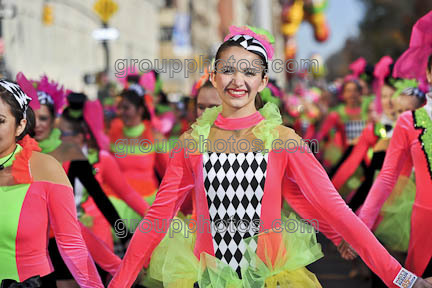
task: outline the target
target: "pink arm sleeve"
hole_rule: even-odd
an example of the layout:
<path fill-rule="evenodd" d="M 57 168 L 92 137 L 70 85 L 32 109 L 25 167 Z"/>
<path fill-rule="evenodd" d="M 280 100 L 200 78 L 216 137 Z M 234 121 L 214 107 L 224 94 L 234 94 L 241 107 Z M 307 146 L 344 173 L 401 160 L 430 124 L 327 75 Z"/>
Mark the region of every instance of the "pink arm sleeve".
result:
<path fill-rule="evenodd" d="M 411 155 L 409 155 L 404 163 L 401 171 L 400 174 L 407 177 L 410 177 L 413 171 L 413 163 Z"/>
<path fill-rule="evenodd" d="M 282 191 L 283 197 L 288 204 L 305 220 L 310 220 L 312 225 L 317 230 L 321 232 L 337 246 L 339 245 L 342 239 L 338 233 L 330 226 L 322 215 L 307 201 L 305 197 L 300 190 L 297 184 L 296 184 L 285 177 L 284 178 L 282 186 Z"/>
<path fill-rule="evenodd" d="M 103 165 L 107 165 L 107 168 L 103 169 L 103 180 L 123 201 L 141 216 L 144 216 L 146 212 L 149 208 L 149 204 L 129 185 L 119 167 L 113 156 L 109 155 L 103 155 L 104 159 Z"/>
<path fill-rule="evenodd" d="M 317 135 L 316 138 L 317 141 L 321 141 L 330 131 L 333 127 L 335 127 L 340 120 L 339 114 L 336 112 L 331 112 L 327 117 L 321 127 L 320 131 Z"/>
<path fill-rule="evenodd" d="M 161 178 L 163 178 L 165 173 L 168 166 L 169 160 L 169 153 L 156 153 L 156 157 L 155 166 L 157 172 Z"/>
<path fill-rule="evenodd" d="M 338 191 L 348 179 L 355 171 L 362 161 L 367 153 L 368 149 L 376 143 L 377 138 L 374 134 L 373 128 L 373 124 L 369 124 L 363 131 L 361 135 L 357 144 L 350 155 L 339 168 L 335 174 L 332 179 L 333 184 Z"/>
<path fill-rule="evenodd" d="M 403 116 L 398 119 L 393 135 L 386 153 L 386 155 L 383 166 L 368 195 L 361 209 L 359 216 L 362 221 L 370 228 L 372 228 L 384 203 L 391 193 L 399 175 L 405 163 L 412 166 L 412 161 L 405 162 L 410 158 L 409 147 L 409 143 L 406 128 L 408 125 L 407 121 Z"/>
<path fill-rule="evenodd" d="M 118 271 L 108 287 L 130 287 L 135 280 L 139 272 L 143 267 L 148 265 L 149 260 L 154 249 L 164 237 L 168 227 L 164 227 L 163 231 L 152 229 L 154 227 L 169 226 L 167 225 L 161 225 L 161 221 L 167 221 L 174 217 L 187 194 L 194 186 L 194 182 L 191 170 L 185 159 L 183 151 L 176 153 L 172 159 L 164 177 L 154 202 L 145 217 L 138 226 L 125 255 Z"/>
<path fill-rule="evenodd" d="M 48 192 L 47 197 L 49 218 L 50 224 L 53 230 L 60 253 L 65 263 L 80 287 L 92 288 L 93 287 L 104 287 L 98 274 L 97 270 L 84 242 L 81 232 L 80 226 L 78 223 L 74 198 L 72 188 L 64 185 L 56 184 L 47 182 Z"/>
<path fill-rule="evenodd" d="M 103 269 L 113 276 L 120 266 L 121 260 L 118 256 L 114 254 L 106 244 L 95 235 L 86 227 L 80 222 L 80 225 L 83 237 L 90 253 L 95 262 Z"/>
<path fill-rule="evenodd" d="M 366 226 L 352 211 L 347 205 L 333 186 L 326 173 L 315 157 L 311 152 L 299 147 L 298 151 L 291 153 L 287 153 L 288 161 L 287 173 L 289 178 L 296 182 L 305 197 L 311 204 L 326 220 L 356 251 L 370 268 L 390 287 L 396 287 L 392 282 L 402 267 L 386 250 L 377 240 L 371 232 Z"/>

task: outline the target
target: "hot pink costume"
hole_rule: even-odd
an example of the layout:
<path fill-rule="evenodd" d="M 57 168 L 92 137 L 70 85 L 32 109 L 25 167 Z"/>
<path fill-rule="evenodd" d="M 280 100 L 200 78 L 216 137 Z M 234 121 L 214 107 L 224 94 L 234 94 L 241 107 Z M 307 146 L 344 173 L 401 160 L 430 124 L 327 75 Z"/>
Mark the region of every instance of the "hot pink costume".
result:
<path fill-rule="evenodd" d="M 211 234 L 208 228 L 220 212 L 221 206 L 210 192 L 213 188 L 219 192 L 222 186 L 227 195 L 231 189 L 237 190 L 239 183 L 234 180 L 224 181 L 224 177 L 231 179 L 231 170 L 236 171 L 244 169 L 244 180 L 239 181 L 246 192 L 251 189 L 257 198 L 245 199 L 246 211 L 252 210 L 261 222 L 263 230 L 272 229 L 276 219 L 281 219 L 281 208 L 282 194 L 295 209 L 312 218 L 323 219 L 353 247 L 372 270 L 382 278 L 389 287 L 395 287 L 393 281 L 401 269 L 401 265 L 384 249 L 369 230 L 347 206 L 331 183 L 326 173 L 315 157 L 306 146 L 299 144 L 295 147 L 290 146 L 290 151 L 284 150 L 280 144 L 263 156 L 260 152 L 237 153 L 221 153 L 211 152 L 183 154 L 188 151 L 183 150 L 173 156 L 161 185 L 155 201 L 143 221 L 145 227 L 160 227 L 160 219 L 173 219 L 187 194 L 192 188 L 195 194 L 198 223 L 198 227 L 204 227 L 205 231 L 198 232 L 193 254 L 199 259 L 203 252 L 225 261 L 226 256 L 217 232 L 212 229 Z M 130 287 L 143 266 L 147 266 L 153 251 L 165 234 L 159 233 L 154 228 L 144 233 L 135 233 L 119 270 L 108 287 Z M 234 134 L 234 129 L 243 136 L 239 138 L 256 139 L 251 131 L 262 121 L 268 121 L 258 112 L 244 118 L 228 119 L 218 114 L 216 121 L 209 127 L 208 138 L 212 143 L 220 138 L 227 139 Z M 277 132 L 279 140 L 283 142 L 302 143 L 300 138 L 289 128 L 281 126 L 279 121 L 271 130 Z M 244 210 L 234 198 L 230 202 L 234 207 L 234 214 Z M 194 131 L 183 134 L 180 140 L 193 139 Z M 213 168 L 216 173 L 217 181 L 210 176 Z M 238 161 L 246 157 L 240 168 Z M 224 213 L 231 213 L 229 208 Z M 234 245 L 231 241 L 229 245 Z"/>
<path fill-rule="evenodd" d="M 432 162 L 431 143 L 432 121 L 424 108 L 413 111 L 408 111 L 402 114 L 398 119 L 382 169 L 368 196 L 360 213 L 360 217 L 370 229 L 372 228 L 382 206 L 385 201 L 391 192 L 402 169 L 406 161 L 412 160 L 415 168 L 416 188 L 416 195 L 411 220 L 411 232 L 408 256 L 406 263 L 407 268 L 419 275 L 423 273 L 432 256 L 432 251 L 430 247 L 432 243 L 432 235 L 427 228 L 432 220 L 432 178 L 431 166 Z"/>

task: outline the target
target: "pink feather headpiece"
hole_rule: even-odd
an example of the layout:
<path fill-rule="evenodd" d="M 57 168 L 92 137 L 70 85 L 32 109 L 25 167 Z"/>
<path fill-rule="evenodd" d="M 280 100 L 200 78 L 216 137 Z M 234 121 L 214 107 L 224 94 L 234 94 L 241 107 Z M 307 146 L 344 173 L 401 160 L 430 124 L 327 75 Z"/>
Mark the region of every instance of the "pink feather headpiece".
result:
<path fill-rule="evenodd" d="M 43 92 L 49 95 L 51 98 L 53 102 L 54 108 L 56 114 L 59 114 L 66 103 L 66 98 L 67 94 L 71 91 L 66 90 L 63 86 L 60 86 L 58 82 L 53 81 L 49 81 L 48 77 L 45 75 L 41 77 L 40 81 L 35 82 L 37 86 L 36 89 L 39 92 Z"/>
<path fill-rule="evenodd" d="M 384 84 L 385 78 L 390 75 L 391 71 L 390 70 L 390 66 L 393 62 L 393 59 L 389 56 L 383 56 L 375 66 L 373 76 L 374 74 L 375 80 L 373 86 L 376 97 L 375 100 L 376 110 L 379 114 L 380 113 L 382 112 L 381 101 L 381 89 Z"/>
<path fill-rule="evenodd" d="M 350 74 L 355 78 L 358 79 L 359 76 L 363 73 L 364 73 L 366 68 L 367 64 L 366 60 L 362 57 L 360 57 L 349 65 L 349 69 L 354 73 Z"/>
<path fill-rule="evenodd" d="M 32 99 L 29 104 L 30 107 L 34 110 L 36 110 L 40 108 L 40 104 L 38 99 L 37 92 L 33 85 L 32 84 L 25 76 L 22 72 L 18 72 L 16 76 L 16 80 L 18 84 L 25 93 Z"/>
<path fill-rule="evenodd" d="M 394 66 L 393 77 L 397 78 L 416 79 L 423 85 L 427 83 L 426 76 L 427 61 L 429 56 L 432 54 L 432 33 L 431 29 L 432 25 L 432 10 L 430 12 L 418 20 L 413 27 L 410 40 L 409 48 L 399 57 Z"/>
<path fill-rule="evenodd" d="M 154 92 L 156 83 L 156 77 L 153 71 L 148 71 L 150 72 L 145 73 L 140 77 L 139 84 L 146 89 L 146 91 Z"/>
<path fill-rule="evenodd" d="M 140 74 L 137 67 L 129 66 L 128 67 L 124 69 L 122 75 L 126 76 L 122 77 L 117 76 L 117 79 L 120 84 L 126 89 L 128 88 L 129 84 L 127 80 L 128 75 L 129 76 L 140 76 L 139 79 L 138 84 L 143 87 L 146 91 L 150 92 L 154 92 L 156 84 L 156 77 L 154 71 L 150 71 L 145 73 L 141 75 Z"/>
<path fill-rule="evenodd" d="M 104 150 L 109 151 L 109 142 L 110 144 L 109 138 L 105 135 L 104 130 L 104 115 L 102 106 L 99 100 L 91 101 L 87 100 L 84 105 L 83 114 L 84 119 L 86 123 L 89 127 L 92 133 L 96 140 L 98 146 L 100 150 Z"/>

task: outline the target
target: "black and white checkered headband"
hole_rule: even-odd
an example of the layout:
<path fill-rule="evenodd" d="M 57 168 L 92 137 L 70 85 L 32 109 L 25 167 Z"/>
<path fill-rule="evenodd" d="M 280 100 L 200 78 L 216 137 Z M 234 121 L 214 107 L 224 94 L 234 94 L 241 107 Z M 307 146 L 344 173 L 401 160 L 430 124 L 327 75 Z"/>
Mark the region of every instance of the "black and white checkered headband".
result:
<path fill-rule="evenodd" d="M 17 101 L 23 111 L 23 116 L 24 120 L 26 118 L 26 114 L 27 108 L 29 104 L 32 99 L 20 88 L 20 86 L 14 83 L 4 79 L 0 79 L 0 85 L 14 96 L 15 100 Z"/>
<path fill-rule="evenodd" d="M 405 88 L 402 92 L 402 94 L 408 95 L 410 96 L 414 96 L 420 99 L 421 100 L 425 100 L 426 94 L 418 88 L 414 87 L 407 87 L 409 88 Z"/>
<path fill-rule="evenodd" d="M 41 104 L 45 105 L 47 104 L 54 105 L 54 102 L 51 96 L 45 92 L 43 91 L 37 91 L 38 99 L 40 103 Z"/>
<path fill-rule="evenodd" d="M 144 96 L 146 92 L 144 88 L 138 84 L 134 84 L 136 83 L 132 84 L 128 87 L 128 90 L 131 90 L 137 93 L 138 95 L 138 96 L 142 97 Z"/>
<path fill-rule="evenodd" d="M 265 48 L 263 44 L 259 41 L 253 37 L 248 35 L 236 35 L 232 37 L 227 41 L 233 41 L 239 44 L 244 48 L 249 51 L 264 57 L 266 63 L 264 64 L 268 64 L 268 56 Z"/>

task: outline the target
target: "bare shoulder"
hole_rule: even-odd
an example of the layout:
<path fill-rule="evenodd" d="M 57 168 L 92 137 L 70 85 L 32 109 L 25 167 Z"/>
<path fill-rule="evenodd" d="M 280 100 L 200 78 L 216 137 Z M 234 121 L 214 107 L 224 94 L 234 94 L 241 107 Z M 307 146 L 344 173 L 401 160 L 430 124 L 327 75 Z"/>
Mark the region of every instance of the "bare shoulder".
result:
<path fill-rule="evenodd" d="M 183 133 L 179 138 L 179 141 L 191 140 L 195 139 L 192 137 L 192 133 L 193 129 L 189 129 Z"/>
<path fill-rule="evenodd" d="M 282 141 L 287 141 L 291 140 L 292 141 L 296 141 L 300 143 L 302 140 L 302 139 L 294 130 L 294 129 L 281 125 L 277 126 L 276 129 L 277 133 L 278 131 L 279 137 Z"/>
<path fill-rule="evenodd" d="M 71 186 L 66 174 L 62 166 L 53 156 L 38 152 L 32 152 L 32 155 L 30 159 L 30 163 L 31 173 L 35 181 L 46 181 L 58 184 L 66 185 L 67 186 Z"/>

